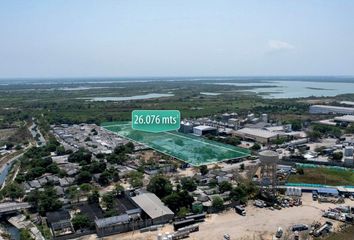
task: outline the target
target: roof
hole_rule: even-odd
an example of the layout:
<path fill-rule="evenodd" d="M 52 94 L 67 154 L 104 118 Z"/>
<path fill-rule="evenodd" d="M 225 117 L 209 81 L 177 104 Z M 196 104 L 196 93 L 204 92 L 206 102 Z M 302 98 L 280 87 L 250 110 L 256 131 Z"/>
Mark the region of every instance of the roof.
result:
<path fill-rule="evenodd" d="M 107 227 L 113 225 L 123 224 L 124 223 L 129 222 L 130 218 L 129 218 L 128 214 L 124 214 L 116 216 L 100 219 L 95 220 L 96 226 L 100 228 L 104 227 Z"/>
<path fill-rule="evenodd" d="M 354 111 L 354 108 L 346 107 L 337 106 L 327 105 L 313 105 L 309 107 L 323 108 L 326 109 L 330 109 L 345 110 Z"/>
<path fill-rule="evenodd" d="M 216 128 L 214 127 L 203 125 L 199 125 L 201 126 L 197 126 L 192 129 L 197 129 L 202 131 L 209 130 L 216 130 Z"/>
<path fill-rule="evenodd" d="M 336 117 L 334 119 L 335 121 L 350 122 L 354 122 L 354 116 L 352 115 L 346 115 L 342 116 Z"/>
<path fill-rule="evenodd" d="M 237 130 L 236 133 L 246 134 L 255 136 L 260 137 L 266 138 L 270 138 L 278 136 L 278 133 L 277 133 L 270 131 L 261 129 L 251 128 L 242 128 L 244 129 Z"/>
<path fill-rule="evenodd" d="M 60 210 L 62 211 L 48 212 L 46 213 L 47 221 L 52 224 L 52 223 L 56 222 L 60 222 L 64 220 L 70 220 L 70 215 L 68 211 L 66 210 Z"/>
<path fill-rule="evenodd" d="M 149 217 L 153 219 L 158 218 L 165 215 L 174 215 L 174 213 L 167 207 L 166 207 L 156 195 L 152 193 L 144 193 L 133 197 L 132 198 L 132 199 Z"/>
<path fill-rule="evenodd" d="M 329 194 L 338 195 L 338 190 L 334 188 L 319 188 L 318 191 L 318 193 L 327 194 Z"/>

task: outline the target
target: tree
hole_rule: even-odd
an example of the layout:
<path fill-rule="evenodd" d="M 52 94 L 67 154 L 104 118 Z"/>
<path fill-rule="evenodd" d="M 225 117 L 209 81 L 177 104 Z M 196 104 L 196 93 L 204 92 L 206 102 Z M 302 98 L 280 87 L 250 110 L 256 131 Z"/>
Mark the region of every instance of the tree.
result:
<path fill-rule="evenodd" d="M 91 204 L 95 203 L 99 203 L 99 198 L 100 196 L 98 190 L 94 190 L 88 197 L 88 202 Z"/>
<path fill-rule="evenodd" d="M 181 208 L 183 207 L 190 208 L 192 204 L 194 201 L 193 197 L 189 195 L 189 193 L 185 191 L 180 191 L 182 192 L 173 192 L 169 195 L 164 198 L 163 197 L 163 201 L 174 213 L 178 213 Z"/>
<path fill-rule="evenodd" d="M 113 208 L 115 204 L 114 200 L 115 198 L 115 196 L 113 192 L 108 192 L 103 195 L 102 200 L 103 204 L 108 210 Z"/>
<path fill-rule="evenodd" d="M 76 162 L 82 164 L 89 164 L 91 161 L 92 155 L 91 153 L 84 149 L 79 149 L 79 150 L 69 155 L 68 160 L 70 162 Z"/>
<path fill-rule="evenodd" d="M 226 181 L 221 181 L 223 182 L 219 183 L 219 189 L 221 193 L 228 191 L 231 191 L 232 189 L 232 184 L 230 182 Z"/>
<path fill-rule="evenodd" d="M 114 171 L 112 177 L 113 182 L 117 182 L 121 179 L 120 178 L 118 171 Z"/>
<path fill-rule="evenodd" d="M 117 196 L 119 196 L 123 193 L 125 189 L 124 188 L 121 184 L 116 184 L 115 187 L 114 191 L 115 191 Z"/>
<path fill-rule="evenodd" d="M 254 143 L 254 144 L 251 148 L 251 150 L 257 151 L 261 149 L 261 147 L 258 143 Z"/>
<path fill-rule="evenodd" d="M 60 169 L 56 163 L 52 163 L 46 167 L 46 171 L 47 173 L 58 174 L 60 171 Z"/>
<path fill-rule="evenodd" d="M 249 197 L 250 196 L 254 195 L 258 190 L 254 183 L 250 182 L 251 183 L 242 183 L 240 184 L 236 187 L 231 190 L 230 195 L 231 199 L 235 201 L 239 201 L 242 203 L 246 203 Z"/>
<path fill-rule="evenodd" d="M 85 228 L 89 228 L 91 224 L 90 225 L 90 220 L 87 215 L 86 215 L 82 213 L 77 213 L 72 219 L 71 221 L 75 230 L 77 231 L 77 230 Z"/>
<path fill-rule="evenodd" d="M 6 185 L 2 191 L 2 194 L 6 197 L 11 198 L 11 200 L 16 200 L 14 199 L 22 198 L 23 197 L 25 192 L 24 191 L 22 187 L 22 186 L 17 183 L 11 183 L 7 185 Z"/>
<path fill-rule="evenodd" d="M 111 174 L 107 171 L 105 171 L 99 176 L 98 183 L 103 186 L 107 186 L 109 182 Z"/>
<path fill-rule="evenodd" d="M 80 193 L 79 190 L 78 186 L 74 185 L 72 186 L 70 186 L 66 191 L 68 195 L 68 197 L 71 201 L 75 201 L 79 202 Z"/>
<path fill-rule="evenodd" d="M 332 159 L 335 161 L 341 161 L 343 157 L 343 153 L 341 151 L 337 151 L 332 154 Z"/>
<path fill-rule="evenodd" d="M 86 171 L 80 171 L 77 177 L 77 183 L 80 184 L 84 183 L 88 183 L 92 180 L 92 176 L 90 172 Z"/>
<path fill-rule="evenodd" d="M 11 150 L 14 146 L 14 144 L 10 142 L 9 142 L 7 143 L 6 144 L 6 150 Z"/>
<path fill-rule="evenodd" d="M 208 173 L 208 169 L 206 165 L 203 165 L 199 167 L 199 168 L 201 175 L 206 175 Z"/>
<path fill-rule="evenodd" d="M 185 177 L 181 179 L 181 181 L 182 189 L 190 192 L 193 191 L 195 191 L 197 189 L 197 185 L 194 179 L 190 177 Z"/>
<path fill-rule="evenodd" d="M 55 211 L 61 208 L 62 206 L 62 202 L 60 201 L 55 189 L 51 186 L 47 186 L 49 187 L 45 187 L 44 191 L 39 193 L 38 204 L 38 210 L 41 215 L 43 215 L 47 212 L 51 211 Z"/>
<path fill-rule="evenodd" d="M 243 171 L 245 170 L 245 164 L 243 162 L 240 166 L 240 170 Z"/>
<path fill-rule="evenodd" d="M 140 172 L 134 171 L 129 174 L 129 181 L 130 185 L 134 188 L 142 187 L 143 185 L 143 181 L 144 175 Z"/>
<path fill-rule="evenodd" d="M 177 215 L 179 217 L 185 217 L 188 213 L 189 212 L 188 208 L 184 207 L 181 207 L 178 212 Z"/>
<path fill-rule="evenodd" d="M 33 239 L 28 229 L 21 229 L 20 232 L 20 240 L 33 240 L 34 238 Z"/>
<path fill-rule="evenodd" d="M 66 154 L 65 148 L 62 146 L 57 146 L 56 149 L 56 151 L 55 151 L 58 156 L 60 156 Z"/>
<path fill-rule="evenodd" d="M 147 186 L 147 190 L 153 193 L 159 197 L 160 198 L 162 198 L 172 193 L 172 185 L 170 181 L 165 177 L 162 175 L 157 175 L 152 178 Z"/>
<path fill-rule="evenodd" d="M 224 202 L 222 198 L 218 196 L 216 196 L 212 198 L 212 207 L 214 211 L 219 212 L 217 211 L 222 211 L 224 208 Z"/>

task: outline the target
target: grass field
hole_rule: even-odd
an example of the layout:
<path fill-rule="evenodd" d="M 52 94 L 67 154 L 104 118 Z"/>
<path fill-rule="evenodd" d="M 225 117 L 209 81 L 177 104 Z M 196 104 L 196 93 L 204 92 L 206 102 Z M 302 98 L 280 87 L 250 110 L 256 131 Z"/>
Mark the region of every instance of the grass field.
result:
<path fill-rule="evenodd" d="M 199 137 L 189 134 L 183 134 L 175 131 L 156 133 L 151 133 L 133 130 L 130 123 L 113 122 L 111 123 L 106 123 L 102 124 L 102 127 L 119 135 L 126 138 L 143 144 L 162 153 L 173 157 L 188 163 L 194 166 L 197 166 L 214 163 L 227 160 L 240 158 L 248 156 L 251 153 L 246 149 L 224 144 Z"/>
<path fill-rule="evenodd" d="M 302 183 L 317 184 L 321 184 L 335 186 L 344 186 L 348 185 L 350 186 L 354 186 L 354 172 L 352 171 L 338 170 L 321 167 L 319 168 L 305 168 L 304 171 L 304 175 L 295 174 L 297 175 L 291 175 L 288 180 L 289 183 Z"/>

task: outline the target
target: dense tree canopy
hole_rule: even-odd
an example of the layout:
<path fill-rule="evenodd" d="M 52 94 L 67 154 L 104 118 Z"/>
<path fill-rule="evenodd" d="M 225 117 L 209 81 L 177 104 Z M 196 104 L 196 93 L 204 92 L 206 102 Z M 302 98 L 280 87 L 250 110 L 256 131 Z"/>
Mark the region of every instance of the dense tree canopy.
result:
<path fill-rule="evenodd" d="M 172 185 L 171 183 L 165 176 L 161 175 L 157 175 L 153 177 L 152 177 L 147 187 L 147 190 L 155 194 L 160 198 L 162 198 L 172 193 Z"/>

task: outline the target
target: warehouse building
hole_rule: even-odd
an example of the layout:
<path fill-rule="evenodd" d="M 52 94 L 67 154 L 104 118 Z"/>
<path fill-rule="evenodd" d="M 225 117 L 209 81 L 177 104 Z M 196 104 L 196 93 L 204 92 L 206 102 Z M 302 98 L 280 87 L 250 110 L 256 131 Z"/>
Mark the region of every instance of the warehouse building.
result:
<path fill-rule="evenodd" d="M 346 115 L 342 116 L 339 116 L 334 118 L 334 121 L 338 122 L 342 122 L 353 123 L 354 121 L 354 116 L 352 115 Z"/>
<path fill-rule="evenodd" d="M 172 220 L 174 216 L 174 213 L 166 206 L 162 203 L 162 202 L 155 194 L 151 193 L 142 193 L 138 195 L 131 198 L 133 202 L 142 209 L 145 214 L 152 220 L 153 225 L 166 223 Z"/>
<path fill-rule="evenodd" d="M 323 105 L 311 105 L 309 111 L 312 114 L 341 114 L 354 115 L 354 108 L 344 107 L 335 106 Z"/>
<path fill-rule="evenodd" d="M 193 132 L 195 135 L 202 136 L 208 134 L 210 134 L 215 135 L 217 132 L 217 128 L 209 126 L 203 125 L 199 125 L 201 126 L 197 126 L 193 128 Z"/>
<path fill-rule="evenodd" d="M 122 199 L 119 199 L 119 204 L 122 206 L 117 210 L 121 215 L 106 218 L 96 219 L 95 224 L 97 235 L 100 237 L 134 230 L 149 227 L 149 226 L 167 223 L 173 219 L 174 214 L 169 208 L 164 205 L 161 201 L 155 194 L 147 192 L 132 192 L 130 193 L 136 195 L 131 197 L 129 196 L 122 201 Z"/>
<path fill-rule="evenodd" d="M 236 136 L 246 140 L 250 140 L 264 144 L 271 142 L 272 140 L 276 140 L 279 136 L 279 133 L 267 130 L 254 128 L 244 128 L 236 131 L 233 134 Z"/>

